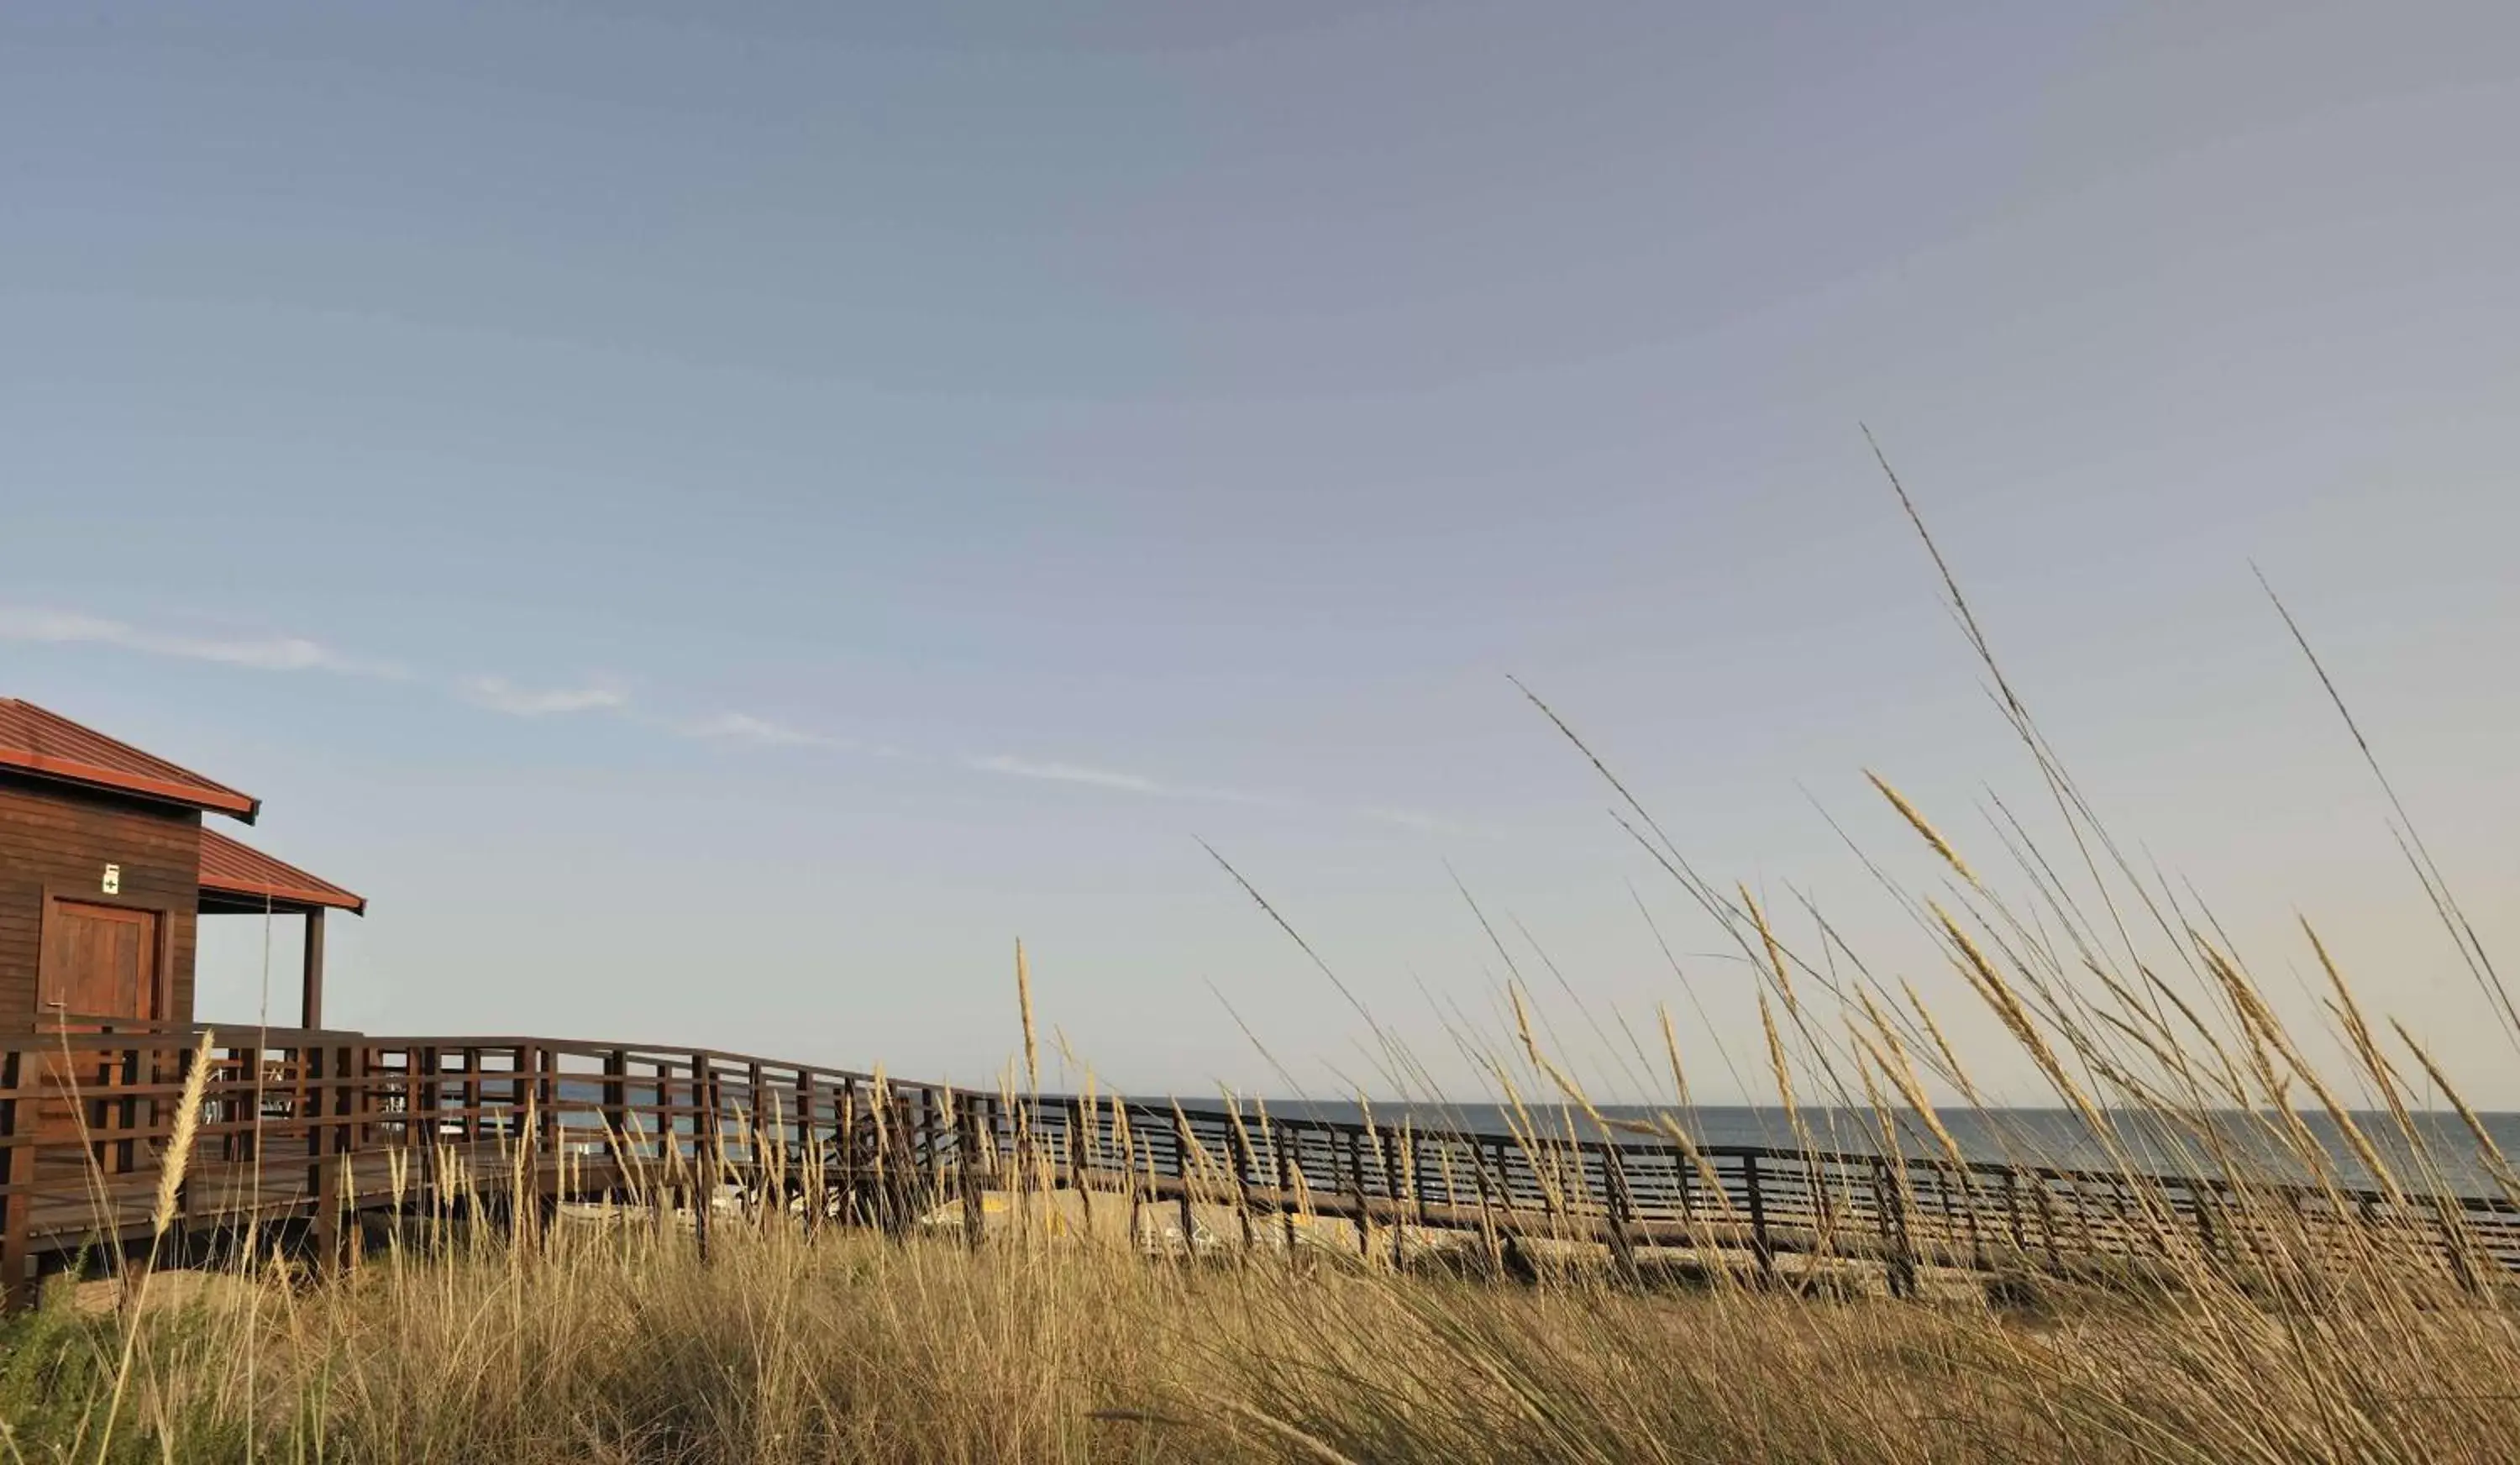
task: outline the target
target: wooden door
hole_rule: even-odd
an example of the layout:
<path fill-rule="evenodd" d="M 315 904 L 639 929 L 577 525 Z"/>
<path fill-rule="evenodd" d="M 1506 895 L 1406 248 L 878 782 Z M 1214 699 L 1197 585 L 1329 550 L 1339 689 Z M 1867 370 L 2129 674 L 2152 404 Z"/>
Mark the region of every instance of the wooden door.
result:
<path fill-rule="evenodd" d="M 113 1019 L 155 1019 L 158 1014 L 160 920 L 159 912 L 56 898 L 45 910 L 38 993 L 37 1030 L 42 1035 L 94 1033 L 111 1026 Z M 46 1142 L 72 1141 L 81 1125 L 71 1106 L 71 1089 L 91 1094 L 112 1078 L 106 1054 L 52 1048 L 45 1052 L 40 1069 L 45 1096 L 38 1101 L 38 1132 Z M 111 1126 L 108 1114 L 94 1100 L 83 1100 L 91 1132 Z"/>

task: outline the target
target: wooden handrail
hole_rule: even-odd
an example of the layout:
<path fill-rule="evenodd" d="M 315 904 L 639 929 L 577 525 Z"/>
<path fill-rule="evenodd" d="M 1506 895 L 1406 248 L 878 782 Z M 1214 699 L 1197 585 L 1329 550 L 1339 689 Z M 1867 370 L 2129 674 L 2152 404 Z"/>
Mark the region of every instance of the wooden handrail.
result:
<path fill-rule="evenodd" d="M 956 1197 L 976 1235 L 982 1190 L 1007 1186 L 1012 1163 L 1062 1187 L 1109 1186 L 1184 1208 L 1229 1198 L 1242 1217 L 1277 1215 L 1289 1245 L 1302 1209 L 1353 1221 L 1363 1247 L 1384 1226 L 1398 1249 L 1409 1227 L 1582 1236 L 1626 1261 L 1640 1245 L 1737 1245 L 1768 1265 L 1780 1251 L 1868 1246 L 1907 1283 L 1921 1257 L 1983 1265 L 2007 1240 L 2011 1261 L 2159 1252 L 2175 1234 L 2218 1257 L 2256 1242 L 2237 1232 L 2279 1207 L 2309 1225 L 2384 1226 L 2436 1240 L 2459 1273 L 2479 1257 L 2520 1271 L 2520 1206 L 2499 1195 L 2392 1196 L 2374 1189 L 1842 1151 L 1486 1132 L 1272 1113 L 1212 1102 L 1124 1101 L 1089 1106 L 1074 1095 L 1007 1095 L 718 1050 L 535 1037 L 424 1036 L 216 1027 L 197 1151 L 201 1217 L 216 1212 L 215 1190 L 252 1165 L 255 1212 L 304 1217 L 327 1247 L 343 1211 L 373 1204 L 383 1150 L 417 1152 L 398 1172 L 435 1187 L 444 1144 L 547 1164 L 599 1154 L 584 1186 L 619 1188 L 622 1155 L 679 1170 L 705 1238 L 710 1197 L 729 1184 L 788 1196 L 806 1154 L 833 1156 L 828 1182 L 852 1196 L 846 1216 L 892 1225 Z M 35 1215 L 85 1200 L 90 1169 L 144 1179 L 165 1138 L 202 1026 L 157 1024 L 135 1032 L 35 1032 L 0 1038 L 0 1278 L 22 1295 L 28 1255 L 41 1236 L 81 1221 Z M 73 1100 L 88 1123 L 84 1135 L 61 1121 Z M 560 1199 L 558 1168 L 535 1194 Z"/>

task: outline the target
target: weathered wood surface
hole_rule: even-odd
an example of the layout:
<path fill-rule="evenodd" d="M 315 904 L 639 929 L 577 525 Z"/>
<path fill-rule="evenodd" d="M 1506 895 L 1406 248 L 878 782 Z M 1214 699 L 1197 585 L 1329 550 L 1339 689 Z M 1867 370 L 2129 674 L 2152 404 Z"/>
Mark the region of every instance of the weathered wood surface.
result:
<path fill-rule="evenodd" d="M 1019 1097 L 728 1053 L 525 1037 L 382 1037 L 342 1031 L 216 1035 L 204 1113 L 170 1230 L 179 1241 L 265 1225 L 329 1259 L 363 1216 L 605 1198 L 688 1207 L 704 1237 L 713 1201 L 734 1192 L 800 1209 L 814 1221 L 901 1227 L 956 1203 L 976 1228 L 982 1192 L 1030 1186 L 1125 1192 L 1145 1202 L 1236 1207 L 1246 1237 L 1295 1232 L 1285 1221 L 1307 1214 L 1355 1221 L 1359 1245 L 1405 1244 L 1410 1228 L 1586 1243 L 1627 1265 L 1641 1246 L 1739 1250 L 1763 1265 L 1791 1252 L 1883 1263 L 1895 1288 L 1920 1265 L 2056 1269 L 2176 1254 L 2232 1261 L 2382 1239 L 2437 1256 L 2460 1277 L 2520 1268 L 2520 1210 L 2499 1197 L 2405 1197 L 2344 1187 L 2252 1187 L 2209 1179 L 1654 1140 L 1515 1136 L 1264 1115 L 1224 1106 Z M 0 1285 L 22 1304 L 38 1271 L 81 1253 L 149 1251 L 159 1164 L 200 1029 L 125 1024 L 121 1031 L 0 1038 Z M 34 1122 L 73 1100 L 84 1132 Z"/>

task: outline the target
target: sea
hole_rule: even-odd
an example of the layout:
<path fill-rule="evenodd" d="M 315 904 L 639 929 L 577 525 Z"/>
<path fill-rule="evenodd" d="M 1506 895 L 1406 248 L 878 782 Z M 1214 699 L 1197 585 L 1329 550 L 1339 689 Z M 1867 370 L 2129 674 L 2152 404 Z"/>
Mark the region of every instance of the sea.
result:
<path fill-rule="evenodd" d="M 1936 1116 L 1968 1160 L 2073 1170 L 2114 1169 L 2113 1149 L 2139 1169 L 2160 1174 L 2212 1173 L 2222 1168 L 2209 1157 L 2208 1135 L 2255 1178 L 2303 1181 L 2313 1176 L 2269 1132 L 2284 1127 L 2277 1113 L 2216 1112 L 2204 1132 L 2176 1130 L 2149 1112 L 2102 1111 L 2103 1134 L 2071 1109 L 2026 1108 L 1951 1109 Z M 1808 1141 L 1797 1136 L 1794 1119 L 1779 1107 L 1703 1106 L 1688 1109 L 1601 1106 L 1603 1118 L 1643 1123 L 1678 1122 L 1699 1145 L 1830 1150 L 1861 1155 L 1890 1150 L 1874 1112 L 1814 1107 L 1798 1111 Z M 1284 1098 L 1267 1103 L 1272 1116 L 1341 1122 L 1410 1123 L 1420 1129 L 1510 1135 L 1535 1128 L 1544 1134 L 1645 1142 L 1640 1134 L 1598 1128 L 1584 1112 L 1559 1105 L 1529 1106 L 1518 1113 L 1494 1104 L 1373 1103 Z M 2350 1115 L 2373 1152 L 2411 1189 L 2432 1190 L 2435 1185 L 2418 1183 L 2417 1144 L 2445 1189 L 2477 1196 L 2501 1193 L 2475 1134 L 2455 1112 L 2429 1110 L 2411 1114 L 2413 1141 L 2384 1110 Z M 2331 1156 L 2341 1183 L 2367 1186 L 2372 1178 L 2331 1115 L 2317 1110 L 2297 1115 L 2302 1126 Z M 2479 1114 L 2486 1135 L 2504 1156 L 2520 1160 L 2520 1111 Z M 1901 1122 L 1895 1147 L 1911 1157 L 1941 1157 L 1943 1146 L 1911 1118 Z"/>

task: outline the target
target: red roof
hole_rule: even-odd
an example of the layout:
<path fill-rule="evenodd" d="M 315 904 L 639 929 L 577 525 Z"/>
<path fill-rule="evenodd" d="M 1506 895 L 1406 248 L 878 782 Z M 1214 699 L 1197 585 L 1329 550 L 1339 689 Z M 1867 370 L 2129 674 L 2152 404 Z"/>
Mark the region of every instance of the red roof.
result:
<path fill-rule="evenodd" d="M 22 700 L 0 698 L 0 767 L 231 815 L 250 824 L 258 812 L 259 800 Z"/>
<path fill-rule="evenodd" d="M 365 898 L 205 827 L 202 833 L 199 883 L 203 898 L 226 905 L 250 909 L 300 910 L 307 908 L 340 909 L 363 915 L 367 905 Z"/>

